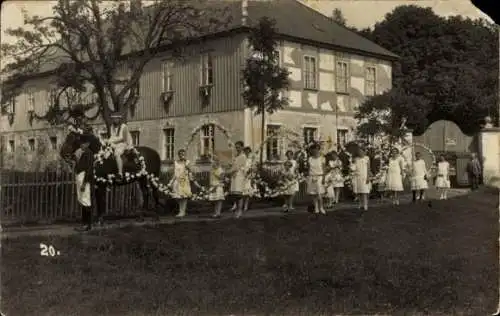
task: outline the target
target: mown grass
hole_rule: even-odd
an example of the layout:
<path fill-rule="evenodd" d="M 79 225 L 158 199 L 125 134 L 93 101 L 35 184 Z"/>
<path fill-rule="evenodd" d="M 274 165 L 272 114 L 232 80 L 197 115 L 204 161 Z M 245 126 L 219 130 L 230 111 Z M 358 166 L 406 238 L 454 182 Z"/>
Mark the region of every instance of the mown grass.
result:
<path fill-rule="evenodd" d="M 498 295 L 498 219 L 494 192 L 483 190 L 470 195 L 447 201 L 436 201 L 431 209 L 418 205 L 376 208 L 361 216 L 354 210 L 343 210 L 320 217 L 307 214 L 214 222 L 195 222 L 153 227 L 132 227 L 67 237 L 25 237 L 3 240 L 2 245 L 2 310 L 8 315 L 298 315 L 373 314 L 483 315 L 495 311 Z M 62 253 L 55 257 L 40 257 L 39 242 L 52 245 Z"/>

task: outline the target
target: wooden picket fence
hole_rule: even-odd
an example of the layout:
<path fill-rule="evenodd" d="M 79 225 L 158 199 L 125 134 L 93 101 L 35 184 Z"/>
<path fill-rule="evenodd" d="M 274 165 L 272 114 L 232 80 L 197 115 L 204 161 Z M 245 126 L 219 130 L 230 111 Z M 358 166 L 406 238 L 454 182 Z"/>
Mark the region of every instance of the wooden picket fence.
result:
<path fill-rule="evenodd" d="M 51 223 L 59 221 L 74 221 L 80 219 L 80 210 L 76 197 L 76 187 L 74 181 L 74 174 L 67 171 L 49 171 L 27 172 L 7 170 L 3 169 L 0 173 L 0 214 L 2 224 Z M 108 192 L 107 201 L 108 216 L 125 217 L 135 217 L 142 202 L 142 198 L 137 184 L 133 183 L 112 189 Z M 256 208 L 262 208 L 280 205 L 281 201 L 274 199 L 253 201 L 252 206 Z M 206 201 L 194 202 L 193 209 L 211 212 L 211 205 Z M 196 181 L 202 185 L 208 185 L 209 171 L 196 173 Z M 305 187 L 303 183 L 296 200 L 299 205 L 308 199 L 305 193 Z M 170 173 L 161 174 L 160 181 L 167 184 L 171 177 Z"/>

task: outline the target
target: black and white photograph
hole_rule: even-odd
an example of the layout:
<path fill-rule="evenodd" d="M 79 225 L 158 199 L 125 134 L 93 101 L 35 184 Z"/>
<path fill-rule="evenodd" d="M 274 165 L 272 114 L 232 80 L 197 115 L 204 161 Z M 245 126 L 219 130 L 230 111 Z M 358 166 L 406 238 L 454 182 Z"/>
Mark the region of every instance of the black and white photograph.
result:
<path fill-rule="evenodd" d="M 0 314 L 5 316 L 218 315 L 500 315 L 500 87 L 500 22 L 498 10 L 479 0 L 23 0 L 1 2 L 0 91 Z"/>

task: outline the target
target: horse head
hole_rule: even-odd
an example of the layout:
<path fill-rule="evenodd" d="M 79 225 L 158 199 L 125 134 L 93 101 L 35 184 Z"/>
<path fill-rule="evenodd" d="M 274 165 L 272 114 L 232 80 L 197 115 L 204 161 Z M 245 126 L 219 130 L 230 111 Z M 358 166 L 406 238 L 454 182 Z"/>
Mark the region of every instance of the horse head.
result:
<path fill-rule="evenodd" d="M 91 151 L 95 153 L 99 150 L 100 142 L 98 138 L 92 133 L 91 129 L 83 129 L 73 126 L 69 126 L 69 132 L 61 145 L 60 154 L 61 158 L 66 162 L 70 164 L 74 163 L 76 159 L 75 154 L 76 151 L 81 148 L 84 143 L 89 143 L 89 147 Z"/>

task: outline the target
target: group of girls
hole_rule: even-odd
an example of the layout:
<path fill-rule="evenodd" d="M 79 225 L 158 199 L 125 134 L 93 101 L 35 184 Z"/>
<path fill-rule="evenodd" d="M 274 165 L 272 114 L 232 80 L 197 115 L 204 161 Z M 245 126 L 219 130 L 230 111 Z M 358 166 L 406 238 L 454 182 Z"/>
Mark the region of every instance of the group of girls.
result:
<path fill-rule="evenodd" d="M 252 182 L 253 174 L 251 150 L 249 147 L 244 147 L 243 143 L 240 141 L 235 143 L 236 154 L 230 171 L 225 173 L 217 157 L 212 157 L 211 169 L 209 179 L 209 185 L 207 198 L 214 203 L 214 212 L 213 217 L 221 217 L 223 202 L 225 200 L 226 194 L 224 189 L 227 175 L 230 179 L 230 194 L 236 198 L 237 202 L 233 205 L 233 209 L 236 213 L 236 217 L 240 217 L 244 211 L 248 210 L 249 201 L 251 196 L 255 190 Z M 182 217 L 186 216 L 187 206 L 187 201 L 193 196 L 191 188 L 191 182 L 200 188 L 202 187 L 194 180 L 190 161 L 186 159 L 186 154 L 185 150 L 178 150 L 178 157 L 174 162 L 174 174 L 168 186 L 171 188 L 171 196 L 178 201 L 179 211 L 176 217 Z"/>
<path fill-rule="evenodd" d="M 229 194 L 236 199 L 232 209 L 237 217 L 241 217 L 244 212 L 248 210 L 250 198 L 256 191 L 255 185 L 252 180 L 255 176 L 251 149 L 240 141 L 235 143 L 236 155 L 228 172 L 224 172 L 217 157 L 213 157 L 212 162 L 208 200 L 214 202 L 214 212 L 213 217 L 220 217 L 224 200 L 226 196 L 224 177 L 230 178 Z M 330 207 L 339 202 L 340 194 L 344 186 L 345 180 L 342 174 L 342 162 L 336 153 L 332 153 L 328 161 L 321 153 L 319 144 L 314 144 L 309 149 L 309 155 L 307 159 L 307 192 L 312 198 L 315 213 L 326 214 L 325 207 Z M 370 168 L 370 159 L 361 147 L 350 163 L 351 183 L 353 192 L 359 202 L 359 209 L 368 210 L 369 195 L 372 189 L 373 175 Z M 178 200 L 179 210 L 177 217 L 185 217 L 188 199 L 192 197 L 191 184 L 193 180 L 190 163 L 186 158 L 185 150 L 180 150 L 174 164 L 174 175 L 169 184 L 172 190 L 171 196 Z M 393 148 L 385 170 L 379 182 L 378 190 L 391 193 L 393 204 L 399 205 L 399 194 L 404 190 L 403 183 L 407 169 L 398 150 Z M 294 198 L 299 189 L 298 163 L 292 151 L 287 151 L 282 173 L 284 181 L 281 192 L 284 198 L 284 211 L 294 210 Z M 425 191 L 428 187 L 429 176 L 425 162 L 421 157 L 420 153 L 416 153 L 414 161 L 410 169 L 413 200 L 423 200 Z M 440 195 L 440 199 L 447 199 L 447 190 L 450 186 L 449 175 L 449 165 L 444 156 L 440 156 L 436 169 L 435 185 Z"/>
<path fill-rule="evenodd" d="M 425 200 L 425 193 L 429 186 L 429 182 L 431 179 L 431 174 L 434 173 L 434 183 L 440 199 L 447 199 L 447 194 L 448 190 L 451 186 L 449 175 L 450 175 L 450 165 L 446 160 L 444 155 L 440 155 L 433 172 L 428 169 L 426 163 L 422 158 L 420 152 L 415 152 L 415 158 L 410 166 L 406 166 L 403 158 L 397 149 L 393 148 L 387 163 L 387 168 L 382 173 L 378 188 L 379 192 L 388 192 L 392 199 L 393 204 L 399 205 L 399 194 L 404 191 L 403 181 L 409 172 L 411 187 L 413 198 L 413 202 Z"/>

